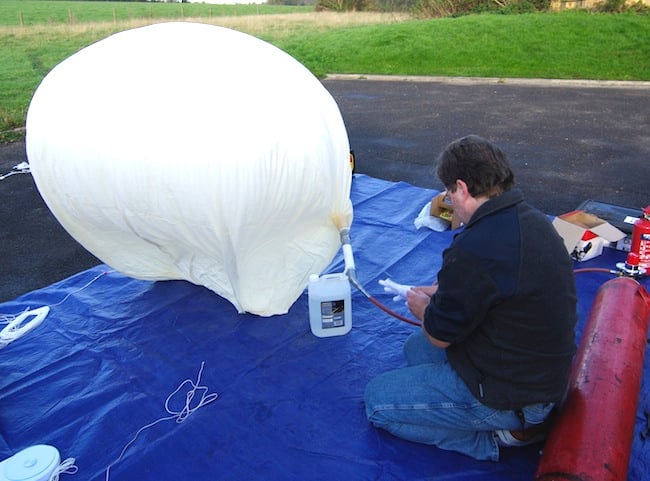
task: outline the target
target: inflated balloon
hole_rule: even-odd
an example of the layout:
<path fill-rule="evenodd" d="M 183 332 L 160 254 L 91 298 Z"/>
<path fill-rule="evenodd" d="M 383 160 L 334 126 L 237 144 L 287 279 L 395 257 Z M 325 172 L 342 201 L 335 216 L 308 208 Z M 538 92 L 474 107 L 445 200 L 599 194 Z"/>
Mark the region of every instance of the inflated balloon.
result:
<path fill-rule="evenodd" d="M 100 260 L 128 276 L 152 280 L 183 279 L 207 287 L 230 301 L 239 310 L 266 316 L 285 313 L 302 292 L 311 274 L 323 271 L 339 249 L 339 229 L 351 223 L 349 141 L 338 106 L 323 86 L 304 66 L 279 49 L 249 35 L 213 25 L 190 23 L 163 23 L 118 33 L 79 51 L 52 69 L 37 89 L 29 107 L 26 128 L 27 155 L 37 187 L 51 211 L 70 234 Z"/>

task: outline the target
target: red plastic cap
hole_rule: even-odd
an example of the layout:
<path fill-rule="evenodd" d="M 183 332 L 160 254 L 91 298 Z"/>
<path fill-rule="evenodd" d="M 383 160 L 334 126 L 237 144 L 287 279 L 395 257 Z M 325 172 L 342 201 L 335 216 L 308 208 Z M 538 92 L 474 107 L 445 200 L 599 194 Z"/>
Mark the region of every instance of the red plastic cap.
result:
<path fill-rule="evenodd" d="M 631 266 L 638 266 L 639 264 L 639 254 L 638 254 L 634 252 L 629 252 L 627 258 L 626 263 Z"/>

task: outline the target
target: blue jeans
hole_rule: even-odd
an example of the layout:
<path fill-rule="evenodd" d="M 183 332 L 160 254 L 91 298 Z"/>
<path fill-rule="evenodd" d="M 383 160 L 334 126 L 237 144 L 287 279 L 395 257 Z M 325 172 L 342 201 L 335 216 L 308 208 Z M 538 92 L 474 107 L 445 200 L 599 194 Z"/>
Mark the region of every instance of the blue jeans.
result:
<path fill-rule="evenodd" d="M 495 430 L 522 430 L 521 420 L 514 411 L 504 411 L 491 408 L 480 403 L 472 394 L 448 362 L 445 351 L 432 345 L 421 331 L 411 335 L 405 343 L 404 352 L 408 366 L 381 374 L 368 383 L 365 393 L 366 416 L 375 426 L 407 440 L 437 446 L 442 449 L 460 452 L 480 460 L 499 461 L 499 449 Z M 523 409 L 526 428 L 544 421 L 553 407 L 552 402 L 528 406 Z"/>

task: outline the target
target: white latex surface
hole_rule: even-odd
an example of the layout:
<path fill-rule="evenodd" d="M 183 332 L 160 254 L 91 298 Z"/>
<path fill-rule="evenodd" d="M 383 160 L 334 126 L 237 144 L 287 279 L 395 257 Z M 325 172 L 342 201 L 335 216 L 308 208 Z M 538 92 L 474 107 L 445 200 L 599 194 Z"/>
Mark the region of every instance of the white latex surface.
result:
<path fill-rule="evenodd" d="M 341 218 L 343 226 L 351 224 L 349 143 L 341 115 L 333 98 L 306 68 L 281 50 L 249 35 L 216 26 L 191 23 L 166 23 L 130 30 L 113 35 L 74 54 L 51 71 L 38 88 L 28 109 L 26 149 L 36 185 L 49 208 L 70 234 L 103 262 L 129 276 L 150 280 L 183 279 L 203 285 L 229 300 L 239 310 L 266 316 L 285 313 L 302 292 L 311 273 L 320 273 L 331 261 L 339 247 L 338 227 L 331 219 Z"/>

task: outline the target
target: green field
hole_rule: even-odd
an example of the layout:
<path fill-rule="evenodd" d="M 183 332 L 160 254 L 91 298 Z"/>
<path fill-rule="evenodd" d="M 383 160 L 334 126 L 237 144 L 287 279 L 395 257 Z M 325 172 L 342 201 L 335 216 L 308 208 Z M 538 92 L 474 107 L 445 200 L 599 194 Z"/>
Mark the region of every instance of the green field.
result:
<path fill-rule="evenodd" d="M 0 25 L 9 26 L 29 26 L 46 24 L 50 25 L 95 22 L 121 22 L 136 19 L 205 19 L 220 16 L 227 16 L 272 14 L 292 12 L 312 12 L 314 7 L 303 6 L 257 5 L 252 4 L 230 5 L 217 5 L 198 3 L 165 3 L 113 1 L 13 0 L 3 0 L 0 4 Z"/>
<path fill-rule="evenodd" d="M 322 75 L 330 72 L 389 74 L 496 77 L 618 80 L 650 80 L 650 16 L 589 14 L 582 12 L 568 12 L 563 14 L 478 15 L 430 20 L 416 20 L 387 26 L 377 25 L 292 36 L 284 39 L 277 39 L 274 43 L 305 63 L 315 73 Z"/>
<path fill-rule="evenodd" d="M 594 14 L 586 12 L 572 12 L 513 15 L 477 15 L 440 19 L 416 19 L 404 14 L 336 13 L 313 12 L 313 7 L 289 7 L 265 5 L 229 5 L 17 0 L 2 0 L 0 6 L 0 143 L 21 137 L 28 105 L 35 89 L 51 68 L 78 50 L 115 32 L 151 23 L 173 20 L 196 21 L 222 25 L 255 35 L 283 49 L 307 66 L 317 77 L 332 73 L 373 74 L 623 80 L 650 80 L 650 16 L 634 14 Z"/>

